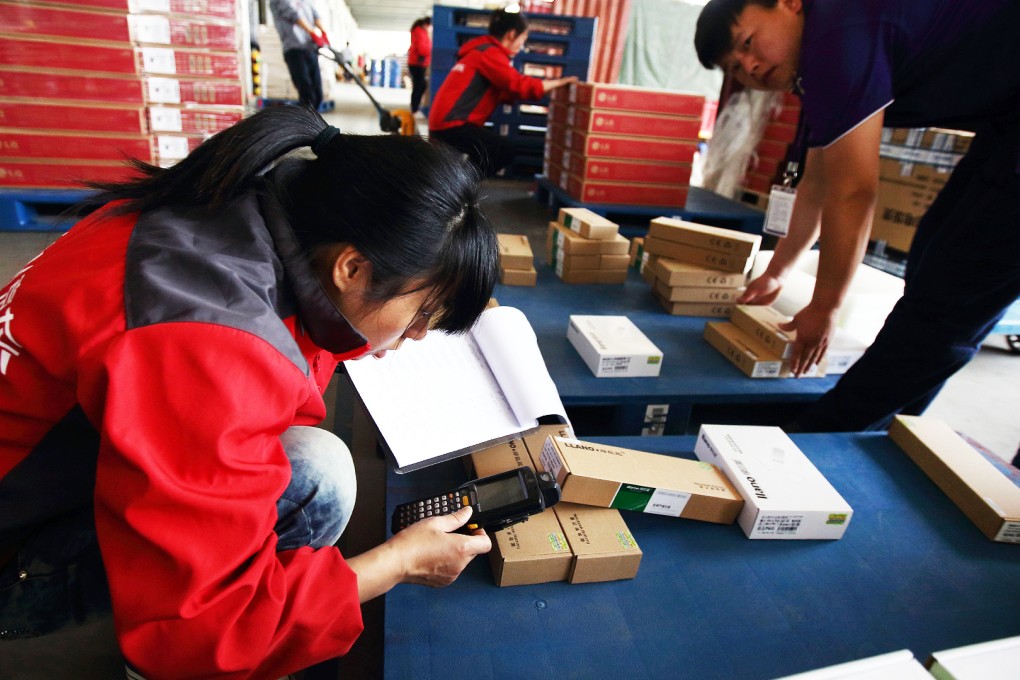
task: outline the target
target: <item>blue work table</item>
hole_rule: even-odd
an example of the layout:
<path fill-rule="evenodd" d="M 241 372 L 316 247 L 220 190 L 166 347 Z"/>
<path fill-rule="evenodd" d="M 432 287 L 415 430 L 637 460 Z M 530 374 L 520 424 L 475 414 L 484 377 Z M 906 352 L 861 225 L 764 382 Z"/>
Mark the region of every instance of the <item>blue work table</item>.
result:
<path fill-rule="evenodd" d="M 750 379 L 702 338 L 706 322 L 724 320 L 669 315 L 651 293 L 651 286 L 632 270 L 625 284 L 585 285 L 562 283 L 549 265 L 537 264 L 538 282 L 536 287 L 497 286 L 494 296 L 500 304 L 521 309 L 534 328 L 543 357 L 564 404 L 580 435 L 640 435 L 648 406 L 669 405 L 664 431 L 668 434 L 693 434 L 702 422 L 782 425 L 792 409 L 817 399 L 835 384 L 839 376 L 820 378 Z M 569 315 L 626 315 L 664 354 L 659 377 L 627 378 L 596 378 L 566 338 Z"/>
<path fill-rule="evenodd" d="M 922 662 L 934 651 L 1020 634 L 1020 546 L 995 543 L 986 538 L 883 433 L 793 435 L 794 440 L 855 510 L 843 539 L 832 541 L 747 540 L 739 527 L 623 511 L 623 517 L 644 554 L 635 580 L 572 585 L 563 582 L 503 588 L 495 587 L 487 559 L 477 557 L 454 584 L 442 590 L 401 584 L 385 596 L 384 674 L 389 680 L 467 677 L 477 680 L 533 677 L 638 679 L 763 680 L 907 648 Z M 456 461 L 404 475 L 387 474 L 387 516 L 397 503 L 436 492 L 445 485 L 464 482 L 463 467 Z M 591 438 L 607 444 L 693 458 L 694 436 Z"/>

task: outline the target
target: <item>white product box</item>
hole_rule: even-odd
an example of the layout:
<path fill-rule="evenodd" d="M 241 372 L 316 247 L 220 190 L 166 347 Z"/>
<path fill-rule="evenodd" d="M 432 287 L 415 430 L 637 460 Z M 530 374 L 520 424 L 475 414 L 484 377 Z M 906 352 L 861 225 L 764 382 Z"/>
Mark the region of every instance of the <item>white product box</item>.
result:
<path fill-rule="evenodd" d="M 695 449 L 696 457 L 720 468 L 743 496 L 745 503 L 737 521 L 749 539 L 838 539 L 842 537 L 854 511 L 789 437 L 778 427 L 756 426 L 702 425 Z"/>
<path fill-rule="evenodd" d="M 933 680 L 931 676 L 908 649 L 875 656 L 782 677 L 776 680 Z"/>
<path fill-rule="evenodd" d="M 928 666 L 932 676 L 938 680 L 1006 680 L 1017 677 L 1017 669 L 1020 665 L 1020 636 L 970 645 L 932 653 Z"/>
<path fill-rule="evenodd" d="M 570 315 L 566 336 L 596 377 L 655 377 L 659 375 L 663 358 L 662 352 L 625 316 Z"/>

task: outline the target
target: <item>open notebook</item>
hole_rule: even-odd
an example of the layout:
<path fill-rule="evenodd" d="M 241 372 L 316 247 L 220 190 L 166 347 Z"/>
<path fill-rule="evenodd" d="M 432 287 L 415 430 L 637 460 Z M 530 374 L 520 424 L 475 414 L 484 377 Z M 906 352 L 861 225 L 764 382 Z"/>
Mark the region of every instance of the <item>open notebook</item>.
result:
<path fill-rule="evenodd" d="M 542 423 L 554 422 L 570 424 L 564 408 L 542 357 L 534 331 L 522 311 L 511 307 L 493 307 L 484 312 L 469 334 L 453 335 L 432 331 L 418 342 L 406 341 L 398 351 L 389 352 L 381 359 L 367 358 L 343 364 L 397 472 L 407 472 L 527 435 Z"/>

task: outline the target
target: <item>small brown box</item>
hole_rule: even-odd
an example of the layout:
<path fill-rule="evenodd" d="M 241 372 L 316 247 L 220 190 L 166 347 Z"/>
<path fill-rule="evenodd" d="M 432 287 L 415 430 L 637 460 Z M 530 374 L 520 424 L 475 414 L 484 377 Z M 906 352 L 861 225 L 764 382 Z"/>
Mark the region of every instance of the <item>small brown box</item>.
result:
<path fill-rule="evenodd" d="M 553 508 L 574 555 L 569 581 L 573 584 L 611 581 L 634 578 L 637 574 L 643 553 L 625 523 L 619 511 L 611 508 L 600 508 L 561 501 Z"/>

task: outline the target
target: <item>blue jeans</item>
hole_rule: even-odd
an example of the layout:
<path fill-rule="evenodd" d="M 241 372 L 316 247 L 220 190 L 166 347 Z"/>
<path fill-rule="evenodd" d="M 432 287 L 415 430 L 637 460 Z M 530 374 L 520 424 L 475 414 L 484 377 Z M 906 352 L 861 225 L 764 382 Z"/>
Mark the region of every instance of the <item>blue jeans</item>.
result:
<path fill-rule="evenodd" d="M 93 509 L 91 504 L 55 518 L 28 536 L 0 571 L 0 640 L 38 636 L 92 620 L 111 611 L 109 591 L 96 537 Z M 347 525 L 354 507 L 357 487 L 354 465 L 348 447 L 332 433 L 316 427 L 291 427 L 280 438 L 291 463 L 292 475 L 290 483 L 277 503 L 278 520 L 276 526 L 279 551 L 308 546 L 318 548 L 334 545 Z"/>

